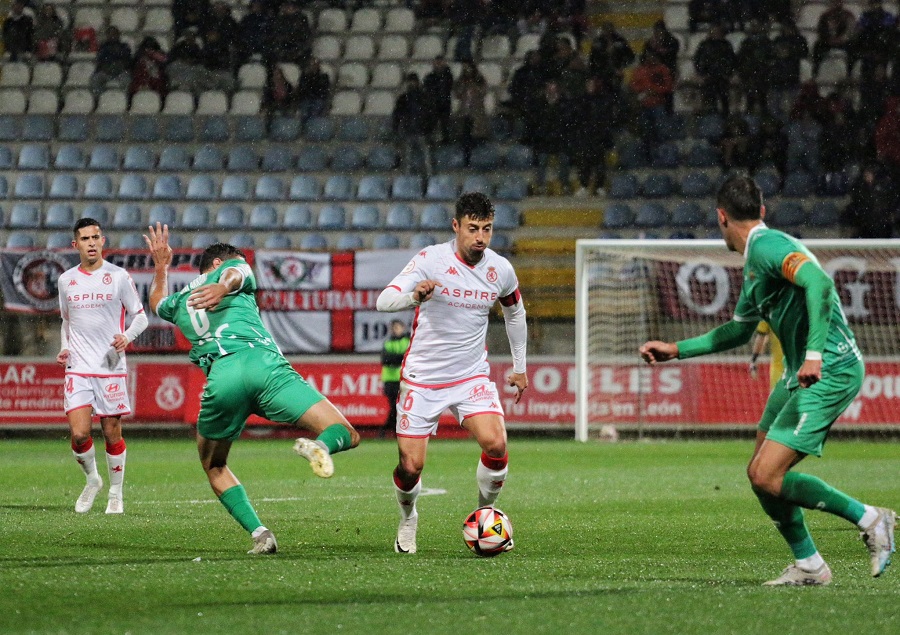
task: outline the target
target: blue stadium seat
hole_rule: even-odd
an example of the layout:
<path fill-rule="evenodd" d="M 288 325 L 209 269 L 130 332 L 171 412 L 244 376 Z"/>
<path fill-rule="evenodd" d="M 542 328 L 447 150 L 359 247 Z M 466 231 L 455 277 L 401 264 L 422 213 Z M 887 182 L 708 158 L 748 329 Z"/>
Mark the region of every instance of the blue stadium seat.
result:
<path fill-rule="evenodd" d="M 208 207 L 198 204 L 190 204 L 183 209 L 181 227 L 185 229 L 207 229 L 210 225 L 210 217 Z"/>
<path fill-rule="evenodd" d="M 710 196 L 713 192 L 713 183 L 707 174 L 703 172 L 690 172 L 683 177 L 680 184 L 681 193 L 685 196 L 692 197 Z"/>
<path fill-rule="evenodd" d="M 496 170 L 500 168 L 502 160 L 500 150 L 496 144 L 489 143 L 485 143 L 474 148 L 471 153 L 470 162 L 470 167 L 475 170 L 482 172 L 488 172 Z"/>
<path fill-rule="evenodd" d="M 414 210 L 410 205 L 403 203 L 396 203 L 389 208 L 386 215 L 385 226 L 387 229 L 398 230 L 408 230 L 417 228 L 417 224 Z"/>
<path fill-rule="evenodd" d="M 702 225 L 704 221 L 704 214 L 702 208 L 696 203 L 687 201 L 683 201 L 676 204 L 672 212 L 672 216 L 671 220 L 672 224 L 681 227 L 693 227 Z"/>
<path fill-rule="evenodd" d="M 664 226 L 668 223 L 669 215 L 665 206 L 658 202 L 645 202 L 640 205 L 635 216 L 635 225 L 644 228 L 659 228 Z"/>
<path fill-rule="evenodd" d="M 43 198 L 45 194 L 45 184 L 43 175 L 39 174 L 20 174 L 16 180 L 14 188 L 14 197 L 27 199 L 36 198 Z"/>
<path fill-rule="evenodd" d="M 463 193 L 472 192 L 478 192 L 491 197 L 492 191 L 492 186 L 488 178 L 482 175 L 470 175 L 466 177 L 461 190 Z"/>
<path fill-rule="evenodd" d="M 327 156 L 324 150 L 318 146 L 307 145 L 301 149 L 298 155 L 296 163 L 296 168 L 301 171 L 306 172 L 312 172 L 321 171 L 325 169 L 327 165 Z"/>
<path fill-rule="evenodd" d="M 421 214 L 420 227 L 423 229 L 446 230 L 450 229 L 450 213 L 446 206 L 439 204 L 428 204 L 422 210 Z"/>
<path fill-rule="evenodd" d="M 330 141 L 334 135 L 334 125 L 331 119 L 324 117 L 312 117 L 306 123 L 304 134 L 307 141 L 319 143 Z"/>
<path fill-rule="evenodd" d="M 711 113 L 700 116 L 696 124 L 696 128 L 695 135 L 702 139 L 713 142 L 718 141 L 721 137 L 724 131 L 724 121 L 721 115 L 715 113 Z"/>
<path fill-rule="evenodd" d="M 385 145 L 377 145 L 370 148 L 366 161 L 367 166 L 370 170 L 381 171 L 386 171 L 394 169 L 398 162 L 397 152 L 393 147 Z"/>
<path fill-rule="evenodd" d="M 341 234 L 338 238 L 335 248 L 338 251 L 352 251 L 364 249 L 364 242 L 361 236 L 354 234 Z"/>
<path fill-rule="evenodd" d="M 45 218 L 44 227 L 51 229 L 63 229 L 72 230 L 75 220 L 74 211 L 71 205 L 67 203 L 53 203 L 47 210 Z M 73 237 L 69 233 L 69 240 Z"/>
<path fill-rule="evenodd" d="M 288 117 L 280 116 L 273 119 L 270 125 L 269 132 L 269 139 L 277 142 L 294 142 L 300 137 L 301 123 L 299 119 L 295 117 Z"/>
<path fill-rule="evenodd" d="M 120 161 L 118 152 L 116 148 L 111 146 L 101 145 L 92 148 L 88 165 L 88 169 L 98 171 L 114 171 L 118 170 Z"/>
<path fill-rule="evenodd" d="M 369 127 L 365 118 L 358 116 L 352 116 L 345 119 L 340 125 L 337 132 L 337 140 L 347 142 L 363 142 L 369 140 Z"/>
<path fill-rule="evenodd" d="M 0 199 L 5 198 L 8 194 L 8 185 L 7 181 L 6 176 L 0 175 Z"/>
<path fill-rule="evenodd" d="M 48 235 L 46 243 L 46 249 L 73 249 L 72 245 L 73 237 L 72 232 L 57 231 Z"/>
<path fill-rule="evenodd" d="M 205 174 L 193 175 L 187 185 L 186 196 L 187 199 L 202 200 L 212 200 L 216 198 L 216 187 L 214 179 L 210 176 Z"/>
<path fill-rule="evenodd" d="M 227 161 L 227 169 L 230 171 L 239 172 L 254 171 L 258 169 L 260 160 L 258 155 L 253 148 L 246 146 L 236 146 L 229 150 Z"/>
<path fill-rule="evenodd" d="M 666 197 L 672 195 L 674 191 L 674 185 L 671 178 L 668 174 L 652 174 L 647 177 L 642 186 L 641 191 L 644 196 L 653 198 Z"/>
<path fill-rule="evenodd" d="M 333 175 L 328 178 L 325 185 L 322 197 L 327 200 L 346 200 L 352 198 L 353 186 L 353 182 L 351 178 L 345 175 Z"/>
<path fill-rule="evenodd" d="M 215 222 L 216 229 L 239 229 L 244 227 L 245 223 L 245 217 L 243 208 L 238 205 L 230 204 L 223 207 L 216 213 Z"/>
<path fill-rule="evenodd" d="M 249 228 L 256 230 L 275 230 L 278 226 L 278 216 L 276 208 L 271 205 L 257 205 L 251 211 L 249 221 Z"/>
<path fill-rule="evenodd" d="M 121 249 L 137 249 L 146 248 L 146 244 L 141 233 L 130 232 L 122 235 L 118 242 L 118 247 Z M 170 245 L 171 243 L 171 237 L 170 238 Z"/>
<path fill-rule="evenodd" d="M 102 227 L 105 227 L 109 225 L 109 212 L 105 205 L 96 203 L 90 204 L 83 208 L 79 218 L 91 218 L 99 222 Z"/>
<path fill-rule="evenodd" d="M 7 146 L 0 146 L 0 170 L 9 170 L 13 168 L 14 164 L 13 158 L 13 154 L 11 148 Z M 64 146 L 67 147 L 72 147 L 70 146 Z"/>
<path fill-rule="evenodd" d="M 669 238 L 679 240 L 693 240 L 697 238 L 694 232 L 682 230 L 676 230 L 670 234 Z"/>
<path fill-rule="evenodd" d="M 228 121 L 224 116 L 211 116 L 203 120 L 198 137 L 201 142 L 208 142 L 219 143 L 228 141 L 230 134 L 229 132 Z"/>
<path fill-rule="evenodd" d="M 167 142 L 181 143 L 185 143 L 193 141 L 195 137 L 194 120 L 192 116 L 186 115 L 169 115 L 164 118 L 164 126 L 163 137 Z"/>
<path fill-rule="evenodd" d="M 292 204 L 285 211 L 282 227 L 287 230 L 306 230 L 312 228 L 313 224 L 312 215 L 312 210 L 309 205 L 301 204 Z"/>
<path fill-rule="evenodd" d="M 382 201 L 388 200 L 389 196 L 389 183 L 387 177 L 372 175 L 367 175 L 360 178 L 357 190 L 357 200 Z"/>
<path fill-rule="evenodd" d="M 142 216 L 140 208 L 137 204 L 131 203 L 123 203 L 118 206 L 114 214 L 112 225 L 114 229 L 137 229 L 146 227 L 142 220 Z"/>
<path fill-rule="evenodd" d="M 23 118 L 21 139 L 24 141 L 49 141 L 53 140 L 55 131 L 54 120 L 54 116 L 44 115 L 27 115 Z"/>
<path fill-rule="evenodd" d="M 494 192 L 495 197 L 502 200 L 520 200 L 528 195 L 528 182 L 524 177 L 518 174 L 507 174 L 498 182 Z"/>
<path fill-rule="evenodd" d="M 796 227 L 802 225 L 806 222 L 806 215 L 802 203 L 797 201 L 783 200 L 776 205 L 771 218 L 767 217 L 766 221 L 771 222 L 772 226 L 780 228 L 787 227 Z"/>
<path fill-rule="evenodd" d="M 170 229 L 177 225 L 177 212 L 173 206 L 166 204 L 155 204 L 150 209 L 148 217 L 148 226 L 154 226 L 158 222 L 162 225 L 168 225 Z"/>
<path fill-rule="evenodd" d="M 139 143 L 155 143 L 161 140 L 160 127 L 157 116 L 145 116 L 134 116 L 130 117 L 129 141 Z"/>
<path fill-rule="evenodd" d="M 814 194 L 816 185 L 814 176 L 807 172 L 790 172 L 785 178 L 782 190 L 783 196 L 798 197 L 810 196 Z"/>
<path fill-rule="evenodd" d="M 267 237 L 264 243 L 264 248 L 269 249 L 292 249 L 292 242 L 290 237 L 284 234 L 274 233 Z"/>
<path fill-rule="evenodd" d="M 49 168 L 50 159 L 49 156 L 49 148 L 44 145 L 29 144 L 21 147 L 18 160 L 18 168 L 21 170 L 45 170 Z"/>
<path fill-rule="evenodd" d="M 625 174 L 616 174 L 612 176 L 611 183 L 608 195 L 612 198 L 633 198 L 637 196 L 639 191 L 639 186 L 637 178 L 634 174 L 627 173 Z"/>
<path fill-rule="evenodd" d="M 667 169 L 678 168 L 680 160 L 678 147 L 674 142 L 665 142 L 656 146 L 652 153 L 651 166 L 655 168 Z"/>
<path fill-rule="evenodd" d="M 769 171 L 760 171 L 755 175 L 755 179 L 762 192 L 764 198 L 772 197 L 777 194 L 780 188 L 780 179 L 777 173 Z"/>
<path fill-rule="evenodd" d="M 618 159 L 618 166 L 627 170 L 639 168 L 647 166 L 649 163 L 644 144 L 636 139 L 628 137 L 624 139 L 617 148 L 616 152 Z"/>
<path fill-rule="evenodd" d="M 330 204 L 322 207 L 319 213 L 316 226 L 320 229 L 337 230 L 346 228 L 346 214 L 343 206 L 334 204 Z"/>
<path fill-rule="evenodd" d="M 193 169 L 201 171 L 222 171 L 225 167 L 225 156 L 221 150 L 214 146 L 204 145 L 195 152 L 193 159 Z M 160 161 L 160 167 L 162 167 L 162 155 Z"/>
<path fill-rule="evenodd" d="M 130 146 L 126 148 L 122 165 L 122 170 L 141 171 L 148 171 L 153 170 L 156 164 L 156 154 L 148 146 Z"/>
<path fill-rule="evenodd" d="M 685 138 L 686 134 L 686 121 L 682 115 L 676 113 L 671 115 L 667 114 L 659 120 L 659 132 L 660 138 L 666 141 L 680 140 Z"/>
<path fill-rule="evenodd" d="M 349 172 L 361 169 L 365 162 L 365 158 L 356 145 L 343 145 L 334 150 L 331 166 L 334 171 Z"/>
<path fill-rule="evenodd" d="M 425 198 L 429 200 L 453 200 L 457 197 L 459 185 L 454 177 L 447 175 L 436 175 L 429 178 L 426 189 Z"/>
<path fill-rule="evenodd" d="M 89 135 L 88 117 L 84 115 L 63 115 L 59 117 L 58 127 L 57 140 L 64 142 L 82 142 L 87 140 Z"/>
<path fill-rule="evenodd" d="M 176 175 L 163 175 L 158 177 L 154 185 L 152 193 L 153 198 L 159 200 L 171 200 L 182 199 L 184 195 L 182 183 L 180 177 Z"/>
<path fill-rule="evenodd" d="M 49 198 L 73 200 L 78 197 L 78 193 L 79 187 L 77 178 L 71 174 L 58 174 L 52 178 L 49 193 Z"/>
<path fill-rule="evenodd" d="M 123 175 L 119 184 L 118 195 L 118 199 L 129 200 L 141 200 L 147 198 L 149 193 L 149 188 L 146 180 L 143 175 L 127 173 Z"/>
<path fill-rule="evenodd" d="M 520 217 L 518 209 L 513 205 L 506 203 L 498 203 L 495 207 L 495 214 L 493 226 L 495 230 L 498 229 L 502 230 L 519 228 L 520 222 Z"/>
<path fill-rule="evenodd" d="M 94 130 L 93 137 L 94 141 L 119 143 L 123 141 L 125 137 L 125 118 L 121 115 L 101 115 L 94 120 Z"/>
<path fill-rule="evenodd" d="M 317 233 L 309 233 L 302 236 L 300 243 L 299 248 L 303 250 L 308 250 L 323 251 L 328 249 L 328 243 L 326 237 Z"/>
<path fill-rule="evenodd" d="M 74 170 L 80 170 L 85 168 L 87 160 L 81 147 L 74 145 L 63 145 L 58 150 L 54 162 L 55 169 Z M 4 169 L 1 164 L 0 169 Z"/>
<path fill-rule="evenodd" d="M 510 147 L 506 155 L 506 167 L 513 170 L 529 170 L 534 167 L 534 154 L 531 148 L 524 145 L 518 144 Z"/>
<path fill-rule="evenodd" d="M 21 122 L 19 118 L 11 115 L 0 115 L 0 141 L 19 141 L 21 138 Z"/>
<path fill-rule="evenodd" d="M 264 152 L 261 166 L 263 171 L 272 172 L 282 172 L 290 170 L 293 166 L 293 158 L 290 148 L 283 146 L 270 146 Z"/>
<path fill-rule="evenodd" d="M 183 147 L 177 146 L 169 146 L 162 149 L 159 158 L 158 165 L 158 169 L 164 171 L 189 171 L 191 159 L 189 154 Z"/>
<path fill-rule="evenodd" d="M 315 177 L 308 175 L 299 175 L 292 178 L 289 194 L 290 200 L 314 201 L 320 199 L 321 190 L 319 182 Z"/>
<path fill-rule="evenodd" d="M 464 168 L 465 164 L 465 156 L 462 148 L 457 145 L 444 145 L 436 148 L 433 153 L 433 158 L 435 170 L 439 172 L 447 172 Z"/>
<path fill-rule="evenodd" d="M 833 227 L 837 227 L 840 222 L 840 212 L 836 204 L 831 201 L 817 201 L 811 206 L 809 222 L 811 226 L 824 228 Z"/>
<path fill-rule="evenodd" d="M 211 245 L 220 241 L 215 234 L 208 232 L 198 232 L 192 238 L 191 247 L 194 249 L 205 249 Z"/>
<path fill-rule="evenodd" d="M 617 229 L 626 228 L 632 226 L 634 222 L 634 214 L 629 205 L 622 203 L 613 203 L 606 206 L 603 217 L 603 227 L 609 229 Z"/>
<path fill-rule="evenodd" d="M 373 239 L 372 248 L 377 250 L 392 249 L 399 249 L 400 245 L 399 239 L 395 235 L 382 233 L 376 235 Z"/>
<path fill-rule="evenodd" d="M 40 216 L 40 210 L 37 205 L 24 203 L 15 203 L 11 210 L 8 225 L 9 229 L 38 229 L 41 223 Z"/>
<path fill-rule="evenodd" d="M 7 236 L 6 247 L 10 249 L 33 249 L 36 245 L 36 241 L 34 235 L 28 232 L 18 231 L 13 231 Z"/>
<path fill-rule="evenodd" d="M 228 243 L 240 249 L 254 249 L 256 245 L 255 237 L 251 234 L 245 233 L 237 233 L 228 238 Z"/>
<path fill-rule="evenodd" d="M 256 142 L 264 140 L 266 135 L 265 122 L 263 118 L 258 116 L 240 116 L 235 118 L 235 132 L 234 139 L 238 142 Z"/>
<path fill-rule="evenodd" d="M 367 230 L 378 229 L 380 226 L 380 215 L 379 208 L 375 205 L 367 204 L 357 205 L 353 210 L 351 214 L 351 220 L 350 227 L 353 229 Z"/>
<path fill-rule="evenodd" d="M 417 233 L 411 236 L 409 242 L 409 248 L 414 249 L 422 249 L 438 243 L 437 239 L 432 234 L 421 232 L 423 233 Z"/>
<path fill-rule="evenodd" d="M 220 197 L 224 200 L 247 200 L 250 196 L 250 186 L 247 178 L 241 175 L 229 175 L 224 178 L 221 186 Z"/>
<path fill-rule="evenodd" d="M 393 181 L 391 197 L 399 200 L 418 200 L 423 197 L 421 180 L 418 176 L 405 175 L 395 177 Z"/>
<path fill-rule="evenodd" d="M 492 237 L 490 247 L 495 251 L 501 253 L 506 253 L 512 248 L 512 242 L 506 234 L 499 234 L 495 233 Z"/>
<path fill-rule="evenodd" d="M 256 183 L 254 195 L 257 200 L 281 200 L 285 197 L 286 188 L 282 178 L 272 175 L 262 175 Z"/>
<path fill-rule="evenodd" d="M 698 168 L 715 167 L 719 165 L 719 158 L 718 151 L 706 141 L 702 141 L 692 144 L 685 158 L 684 162 L 686 166 Z"/>

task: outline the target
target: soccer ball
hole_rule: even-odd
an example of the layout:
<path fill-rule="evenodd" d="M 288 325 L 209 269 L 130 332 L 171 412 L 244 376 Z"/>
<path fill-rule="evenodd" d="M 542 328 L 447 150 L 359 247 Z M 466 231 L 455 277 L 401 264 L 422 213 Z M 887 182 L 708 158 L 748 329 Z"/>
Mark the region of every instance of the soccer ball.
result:
<path fill-rule="evenodd" d="M 513 529 L 509 518 L 501 510 L 486 506 L 477 509 L 468 515 L 463 524 L 463 536 L 466 544 L 472 552 L 479 556 L 486 557 L 492 557 L 512 548 L 513 540 Z"/>

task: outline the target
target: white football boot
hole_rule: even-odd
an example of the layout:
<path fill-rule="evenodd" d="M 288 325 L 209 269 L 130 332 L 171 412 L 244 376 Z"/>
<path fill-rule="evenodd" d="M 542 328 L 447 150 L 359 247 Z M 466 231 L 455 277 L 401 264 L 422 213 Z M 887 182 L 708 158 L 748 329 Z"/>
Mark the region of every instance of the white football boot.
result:
<path fill-rule="evenodd" d="M 295 442 L 293 449 L 298 455 L 308 460 L 313 471 L 318 476 L 324 478 L 328 478 L 332 476 L 334 472 L 334 467 L 332 459 L 328 450 L 323 443 L 313 440 L 305 438 L 298 438 Z"/>
<path fill-rule="evenodd" d="M 891 562 L 892 553 L 896 550 L 894 535 L 897 516 L 893 510 L 878 507 L 878 516 L 869 527 L 859 534 L 868 549 L 871 561 L 871 576 L 876 577 L 880 576 Z"/>
<path fill-rule="evenodd" d="M 271 530 L 266 529 L 253 539 L 254 541 L 254 547 L 247 554 L 260 555 L 276 554 L 277 550 L 277 543 L 274 535 Z"/>
<path fill-rule="evenodd" d="M 88 482 L 85 486 L 82 492 L 76 501 L 75 506 L 75 511 L 78 513 L 85 513 L 89 512 L 93 505 L 95 498 L 103 487 L 103 483 L 102 478 L 98 478 L 98 480 L 94 482 Z"/>
<path fill-rule="evenodd" d="M 416 553 L 417 548 L 416 541 L 418 514 L 416 514 L 407 519 L 401 520 L 394 546 L 395 553 Z"/>
<path fill-rule="evenodd" d="M 832 581 L 832 573 L 826 562 L 815 571 L 807 571 L 800 568 L 795 564 L 786 567 L 778 578 L 764 583 L 763 586 L 826 586 Z"/>

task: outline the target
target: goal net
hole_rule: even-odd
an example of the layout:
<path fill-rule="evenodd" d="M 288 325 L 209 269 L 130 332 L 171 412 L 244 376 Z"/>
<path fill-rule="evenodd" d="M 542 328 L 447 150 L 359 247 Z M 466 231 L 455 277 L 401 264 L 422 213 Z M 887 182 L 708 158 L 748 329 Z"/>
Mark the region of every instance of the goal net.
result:
<path fill-rule="evenodd" d="M 767 352 L 760 356 L 756 379 L 749 374 L 750 344 L 722 353 L 650 366 L 640 360 L 637 349 L 647 340 L 675 341 L 699 335 L 731 319 L 741 286 L 743 259 L 716 240 L 578 240 L 576 252 L 576 364 L 578 375 L 576 391 L 576 439 L 581 440 L 609 425 L 622 429 L 730 427 L 752 429 L 759 419 L 770 388 Z M 805 240 L 834 280 L 845 312 L 865 358 L 867 374 L 861 393 L 837 424 L 875 429 L 900 425 L 900 240 Z"/>

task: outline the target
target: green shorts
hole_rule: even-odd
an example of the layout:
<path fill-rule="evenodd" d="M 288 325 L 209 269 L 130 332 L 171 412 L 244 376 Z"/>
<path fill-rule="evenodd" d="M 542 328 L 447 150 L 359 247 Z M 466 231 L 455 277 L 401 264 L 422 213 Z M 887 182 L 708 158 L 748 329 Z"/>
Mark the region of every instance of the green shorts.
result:
<path fill-rule="evenodd" d="M 821 456 L 823 447 L 831 426 L 855 398 L 861 387 L 865 371 L 863 363 L 859 362 L 836 370 L 823 369 L 822 380 L 810 387 L 787 389 L 783 380 L 778 382 L 770 395 L 758 429 L 767 433 L 765 438 L 777 442 L 801 453 Z"/>
<path fill-rule="evenodd" d="M 212 440 L 234 440 L 239 437 L 249 416 L 255 414 L 278 423 L 294 423 L 314 404 L 324 399 L 323 395 L 313 388 L 296 372 L 282 355 L 262 348 L 248 348 L 218 359 L 212 364 L 202 396 L 197 428 L 200 436 Z"/>

